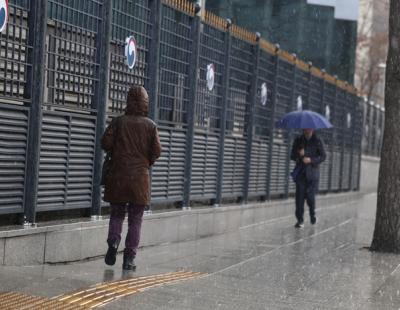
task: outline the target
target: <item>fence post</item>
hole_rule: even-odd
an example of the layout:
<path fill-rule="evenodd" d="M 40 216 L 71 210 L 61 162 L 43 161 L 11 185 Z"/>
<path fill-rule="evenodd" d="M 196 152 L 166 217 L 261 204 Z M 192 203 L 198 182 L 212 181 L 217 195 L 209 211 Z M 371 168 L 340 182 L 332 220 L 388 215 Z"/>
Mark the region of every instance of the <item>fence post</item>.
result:
<path fill-rule="evenodd" d="M 371 132 L 370 137 L 370 150 L 369 152 L 370 156 L 374 156 L 374 134 L 376 129 L 375 128 L 374 121 L 375 115 L 375 111 L 374 106 L 371 102 L 370 104 L 370 129 L 371 127 L 370 132 Z"/>
<path fill-rule="evenodd" d="M 377 119 L 377 115 L 376 117 L 377 112 L 374 104 L 372 104 L 371 107 L 371 113 L 372 117 L 371 124 L 372 131 L 371 132 L 371 156 L 375 156 L 376 152 L 375 153 L 376 147 L 376 135 Z"/>
<path fill-rule="evenodd" d="M 375 156 L 376 132 L 376 112 L 375 107 L 371 102 L 371 130 L 371 150 L 370 152 L 371 156 Z"/>
<path fill-rule="evenodd" d="M 348 190 L 352 191 L 352 184 L 354 171 L 353 162 L 354 147 L 355 139 L 355 128 L 354 124 L 356 111 L 354 103 L 351 96 L 350 95 L 351 109 L 350 108 L 351 116 L 351 122 L 350 127 L 351 125 L 350 131 L 351 129 L 351 148 L 349 158 L 350 156 L 350 163 L 349 172 L 350 170 L 349 177 L 349 186 Z M 347 95 L 349 98 L 349 94 L 347 89 Z"/>
<path fill-rule="evenodd" d="M 325 86 L 326 84 L 325 79 L 326 78 L 322 77 L 322 81 L 321 98 L 321 111 L 324 111 L 326 105 L 325 102 Z M 326 153 L 326 159 L 325 164 L 328 164 L 328 182 L 327 186 L 326 191 L 329 191 L 329 184 L 331 176 L 330 173 L 329 164 L 330 166 L 330 161 L 332 161 L 332 157 L 329 157 L 329 153 L 327 152 Z M 326 136 L 324 136 L 323 141 L 325 151 L 328 151 L 328 149 L 327 138 L 325 141 Z M 322 74 L 324 75 L 325 74 L 325 70 L 322 70 Z M 330 114 L 328 120 L 329 121 L 331 121 Z M 323 116 L 327 117 L 326 112 L 325 110 L 325 115 Z"/>
<path fill-rule="evenodd" d="M 373 124 L 372 120 L 373 118 L 373 111 L 372 106 L 369 100 L 368 101 L 366 105 L 367 110 L 366 114 L 366 122 L 369 128 L 367 138 L 367 145 L 366 150 L 367 155 L 371 156 L 372 154 L 372 142 Z"/>
<path fill-rule="evenodd" d="M 149 113 L 149 117 L 155 122 L 157 122 L 158 114 L 158 97 L 159 75 L 159 62 L 160 58 L 159 54 L 160 50 L 160 44 L 162 8 L 162 4 L 161 0 L 149 0 L 149 6 L 151 14 L 151 20 L 152 30 L 150 46 L 148 54 L 149 58 L 148 67 L 148 83 L 145 83 L 145 87 L 148 91 L 150 102 Z M 153 176 L 153 168 L 150 168 L 150 184 L 152 184 Z M 147 214 L 152 212 L 151 209 L 151 202 L 150 205 L 146 207 L 145 213 Z M 150 185 L 150 193 L 152 187 Z"/>
<path fill-rule="evenodd" d="M 199 64 L 200 42 L 201 18 L 198 14 L 201 8 L 200 5 L 196 4 L 195 11 L 195 15 L 192 20 L 191 31 L 191 37 L 193 38 L 189 74 L 189 101 L 187 111 L 187 124 L 188 124 L 186 140 L 185 168 L 184 175 L 184 188 L 182 209 L 185 210 L 190 209 L 190 194 L 191 188 L 192 166 L 193 145 L 194 133 L 194 116 L 197 97 L 197 89 L 199 74 Z"/>
<path fill-rule="evenodd" d="M 376 154 L 376 136 L 378 118 L 377 114 L 378 114 L 377 110 L 374 104 L 371 106 L 372 114 L 372 125 L 371 146 L 371 156 L 375 156 Z"/>
<path fill-rule="evenodd" d="M 374 134 L 375 136 L 374 142 L 375 140 L 374 147 L 374 156 L 376 157 L 378 156 L 379 144 L 379 138 L 377 133 L 378 131 L 380 119 L 380 112 L 376 105 L 374 108 L 375 108 L 376 118 Z"/>
<path fill-rule="evenodd" d="M 308 62 L 308 69 L 309 71 L 307 83 L 308 88 L 307 93 L 307 98 L 305 106 L 305 109 L 310 110 L 311 92 L 312 86 L 311 88 L 312 76 L 312 62 Z"/>
<path fill-rule="evenodd" d="M 345 153 L 345 133 L 347 129 L 347 111 L 346 106 L 345 104 L 343 111 L 344 109 L 344 115 L 341 116 L 345 118 L 346 121 L 342 125 L 342 127 L 340 132 L 341 144 L 341 150 L 340 171 L 339 176 L 340 180 L 339 185 L 339 190 L 342 191 L 344 190 L 343 186 L 344 180 L 344 173 Z M 347 93 L 345 93 L 345 103 L 347 98 Z"/>
<path fill-rule="evenodd" d="M 222 94 L 221 111 L 220 134 L 218 156 L 217 181 L 216 199 L 215 200 L 214 207 L 219 207 L 221 203 L 222 197 L 223 174 L 224 158 L 224 151 L 225 137 L 226 127 L 227 109 L 229 93 L 230 66 L 231 42 L 232 38 L 231 37 L 230 28 L 232 24 L 228 18 L 226 27 L 227 27 L 225 35 L 225 55 L 224 70 L 222 78 Z"/>
<path fill-rule="evenodd" d="M 330 144 L 330 148 L 331 160 L 329 164 L 329 171 L 328 188 L 328 192 L 331 192 L 332 190 L 332 179 L 334 160 L 334 155 L 335 143 L 334 139 L 335 137 L 335 133 L 334 133 L 337 129 L 338 128 L 333 128 L 332 138 Z M 335 114 L 337 113 L 336 105 L 337 97 L 337 89 L 335 85 L 334 101 L 333 99 L 332 106 L 333 110 L 334 108 Z M 325 90 L 326 81 L 324 76 L 324 88 Z M 336 115 L 333 115 L 334 119 L 336 116 Z M 325 71 L 324 74 L 325 76 Z M 332 122 L 333 124 L 333 119 Z"/>
<path fill-rule="evenodd" d="M 363 102 L 363 122 L 363 127 L 362 129 L 364 142 L 363 147 L 363 153 L 367 155 L 368 155 L 368 151 L 369 133 L 370 129 L 367 117 L 368 117 L 368 108 L 366 99 L 364 99 Z M 368 130 L 367 132 L 366 127 L 368 124 Z"/>
<path fill-rule="evenodd" d="M 290 175 L 291 149 L 293 141 L 293 137 L 294 135 L 293 130 L 289 130 L 288 133 L 288 148 L 286 156 L 285 183 L 285 190 L 284 197 L 287 198 L 289 197 L 289 190 L 290 178 L 289 180 Z M 296 65 L 296 55 L 294 61 L 293 80 L 291 93 L 290 100 L 291 105 L 291 109 L 294 103 L 296 87 L 296 74 L 298 69 Z"/>
<path fill-rule="evenodd" d="M 101 15 L 102 19 L 97 38 L 96 58 L 98 65 L 97 75 L 98 79 L 92 103 L 92 109 L 96 109 L 97 114 L 96 127 L 96 139 L 94 164 L 93 187 L 92 205 L 91 212 L 92 219 L 98 219 L 101 215 L 101 205 L 102 201 L 101 194 L 101 188 L 100 184 L 102 171 L 103 153 L 100 142 L 106 125 L 107 112 L 108 92 L 110 53 L 110 46 L 112 23 L 111 25 L 112 15 L 112 0 L 103 0 L 103 3 Z"/>
<path fill-rule="evenodd" d="M 380 137 L 378 133 L 379 133 L 379 129 L 381 125 L 381 118 L 382 114 L 380 109 L 377 105 L 376 107 L 377 113 L 377 124 L 375 133 L 376 137 L 376 149 L 375 156 L 378 157 L 379 157 L 380 149 Z"/>
<path fill-rule="evenodd" d="M 150 103 L 149 112 L 149 116 L 153 121 L 157 120 L 158 95 L 159 73 L 159 58 L 160 42 L 161 20 L 161 15 L 162 5 L 161 0 L 150 0 L 149 5 L 151 13 L 151 17 L 152 31 L 151 41 L 149 51 L 148 74 L 148 84 L 144 86 L 147 88 L 149 95 Z"/>
<path fill-rule="evenodd" d="M 363 109 L 362 107 L 363 115 L 362 130 L 364 143 L 363 146 L 363 152 L 367 155 L 368 155 L 369 143 L 369 134 L 370 130 L 368 120 L 368 104 L 366 99 L 364 99 L 363 102 Z M 368 126 L 368 131 L 365 129 L 367 129 L 366 126 Z M 364 133 L 365 131 L 365 135 Z"/>
<path fill-rule="evenodd" d="M 28 63 L 33 64 L 30 70 L 28 66 L 28 84 L 26 87 L 26 95 L 30 97 L 31 101 L 29 119 L 29 126 L 27 148 L 26 182 L 25 189 L 24 214 L 24 227 L 35 226 L 38 186 L 40 157 L 41 135 L 42 111 L 42 105 L 44 98 L 45 55 L 46 51 L 47 12 L 47 0 L 31 0 L 28 18 L 29 37 L 28 39 L 32 49 L 28 54 Z"/>
<path fill-rule="evenodd" d="M 374 132 L 375 136 L 374 157 L 378 157 L 379 149 L 379 138 L 377 133 L 378 131 L 380 120 L 380 111 L 378 107 L 379 106 L 375 106 L 376 114 L 376 123 Z"/>
<path fill-rule="evenodd" d="M 268 167 L 267 178 L 266 187 L 267 185 L 266 194 L 266 199 L 270 201 L 271 195 L 271 188 L 272 166 L 272 157 L 274 138 L 274 133 L 275 115 L 277 99 L 278 80 L 279 64 L 280 60 L 278 54 L 279 46 L 276 47 L 275 56 L 274 81 L 273 82 L 273 92 L 271 106 L 272 104 L 271 115 L 271 120 L 269 130 L 270 137 L 269 141 L 268 152 L 268 161 L 267 165 Z"/>
<path fill-rule="evenodd" d="M 377 157 L 381 157 L 382 146 L 383 142 L 383 131 L 385 120 L 385 116 L 383 108 L 380 107 L 379 109 L 380 117 L 380 121 L 378 130 L 379 134 L 379 146 L 378 150 Z"/>
<path fill-rule="evenodd" d="M 360 133 L 360 139 L 358 147 L 359 151 L 359 155 L 358 166 L 359 166 L 358 171 L 356 188 L 357 192 L 360 188 L 361 175 L 361 171 L 362 151 L 362 143 L 363 131 L 365 127 L 364 120 L 365 108 L 366 106 L 364 100 L 362 104 L 361 105 L 359 101 L 358 103 L 359 107 L 357 108 L 361 109 L 362 120 L 359 135 Z"/>
<path fill-rule="evenodd" d="M 250 101 L 248 116 L 247 128 L 246 130 L 247 134 L 246 149 L 245 173 L 244 186 L 243 193 L 244 193 L 243 197 L 244 203 L 248 203 L 249 183 L 250 179 L 251 161 L 252 142 L 253 138 L 254 120 L 254 108 L 256 104 L 257 97 L 258 81 L 258 72 L 260 52 L 260 45 L 259 41 L 261 36 L 260 33 L 256 33 L 256 43 L 253 50 L 254 56 L 253 71 L 251 81 L 251 88 L 249 93 Z"/>

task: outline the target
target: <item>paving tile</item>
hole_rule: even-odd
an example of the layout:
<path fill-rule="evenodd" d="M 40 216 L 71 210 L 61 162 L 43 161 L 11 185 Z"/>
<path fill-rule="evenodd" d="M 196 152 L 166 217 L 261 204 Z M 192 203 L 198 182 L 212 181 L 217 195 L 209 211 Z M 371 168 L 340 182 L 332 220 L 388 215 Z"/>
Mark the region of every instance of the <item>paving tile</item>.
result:
<path fill-rule="evenodd" d="M 51 297 L 78 288 L 83 288 L 98 283 L 181 270 L 203 271 L 205 276 L 177 283 L 164 285 L 110 303 L 103 309 L 158 309 L 173 310 L 227 309 L 315 310 L 383 310 L 400 308 L 400 269 L 396 269 L 400 264 L 400 256 L 374 253 L 359 249 L 370 242 L 373 230 L 367 223 L 372 223 L 376 196 L 362 196 L 357 203 L 321 206 L 318 210 L 318 224 L 314 226 L 307 225 L 302 231 L 293 228 L 293 218 L 288 216 L 254 225 L 246 225 L 237 231 L 234 226 L 252 223 L 252 217 L 261 212 L 249 211 L 242 220 L 238 215 L 244 213 L 238 208 L 234 215 L 228 216 L 226 210 L 217 211 L 213 217 L 199 219 L 190 223 L 184 222 L 185 216 L 176 221 L 171 221 L 172 229 L 165 226 L 160 227 L 157 219 L 148 222 L 145 233 L 164 234 L 159 237 L 161 243 L 187 235 L 187 241 L 140 249 L 136 261 L 138 267 L 136 272 L 126 273 L 121 270 L 122 256 L 118 254 L 116 266 L 106 267 L 102 258 L 79 263 L 23 267 L 0 267 L 0 290 L 14 290 L 36 295 Z M 262 213 L 266 215 L 282 213 L 278 204 Z M 210 229 L 219 231 L 219 235 L 207 236 Z M 67 248 L 60 248 L 66 256 L 70 255 Z M 202 239 L 191 240 L 198 234 Z M 192 230 L 195 225 L 203 226 Z M 96 251 L 95 247 L 86 251 Z M 93 237 L 88 233 L 87 238 Z"/>

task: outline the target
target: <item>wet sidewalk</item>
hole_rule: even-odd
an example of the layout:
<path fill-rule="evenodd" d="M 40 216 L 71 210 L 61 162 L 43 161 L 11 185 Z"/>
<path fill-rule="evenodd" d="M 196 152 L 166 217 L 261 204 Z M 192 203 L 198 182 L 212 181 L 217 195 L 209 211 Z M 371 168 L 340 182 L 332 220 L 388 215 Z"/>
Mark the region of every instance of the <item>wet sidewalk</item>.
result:
<path fill-rule="evenodd" d="M 400 256 L 372 253 L 362 248 L 370 244 L 374 223 L 376 195 L 370 194 L 357 201 L 323 208 L 318 213 L 318 224 L 312 227 L 307 221 L 304 229 L 294 229 L 294 216 L 287 216 L 244 227 L 238 231 L 192 241 L 147 248 L 140 251 L 137 261 L 138 269 L 135 273 L 122 273 L 120 256 L 113 268 L 105 266 L 102 259 L 65 265 L 51 265 L 24 267 L 0 267 L 1 280 L 0 291 L 15 291 L 37 296 L 52 297 L 86 288 L 97 283 L 119 280 L 136 281 L 140 276 L 161 275 L 182 270 L 201 273 L 190 279 L 174 283 L 168 283 L 121 298 L 106 304 L 102 309 L 278 309 L 400 309 Z"/>

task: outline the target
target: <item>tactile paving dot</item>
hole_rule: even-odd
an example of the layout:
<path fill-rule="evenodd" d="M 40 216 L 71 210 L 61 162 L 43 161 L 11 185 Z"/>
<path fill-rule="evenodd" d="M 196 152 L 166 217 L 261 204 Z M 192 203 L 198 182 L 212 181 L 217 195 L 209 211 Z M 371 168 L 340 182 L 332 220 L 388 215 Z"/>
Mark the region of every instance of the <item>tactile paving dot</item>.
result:
<path fill-rule="evenodd" d="M 184 271 L 180 271 L 163 274 L 139 277 L 97 284 L 87 289 L 81 290 L 71 293 L 62 295 L 52 298 L 40 297 L 14 292 L 8 292 L 0 293 L 0 310 L 72 310 L 74 309 L 79 310 L 93 309 L 104 305 L 120 298 L 141 292 L 147 289 L 165 284 L 174 283 L 201 276 L 203 274 L 198 272 Z"/>

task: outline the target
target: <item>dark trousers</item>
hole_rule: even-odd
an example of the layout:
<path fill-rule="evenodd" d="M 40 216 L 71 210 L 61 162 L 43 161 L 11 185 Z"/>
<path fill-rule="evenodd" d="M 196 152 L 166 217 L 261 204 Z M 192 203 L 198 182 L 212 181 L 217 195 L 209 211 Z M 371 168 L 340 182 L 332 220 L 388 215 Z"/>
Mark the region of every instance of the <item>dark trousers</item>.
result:
<path fill-rule="evenodd" d="M 138 248 L 140 239 L 141 231 L 142 220 L 145 206 L 133 204 L 111 204 L 111 214 L 109 224 L 109 229 L 107 243 L 119 243 L 121 239 L 121 235 L 123 222 L 125 218 L 126 210 L 128 210 L 128 230 L 127 235 L 125 241 L 125 249 L 124 251 L 126 254 L 135 256 Z"/>
<path fill-rule="evenodd" d="M 309 207 L 310 218 L 315 217 L 315 196 L 318 189 L 318 180 L 308 181 L 304 175 L 299 177 L 296 183 L 296 217 L 299 222 L 304 222 L 304 205 L 306 200 Z"/>

